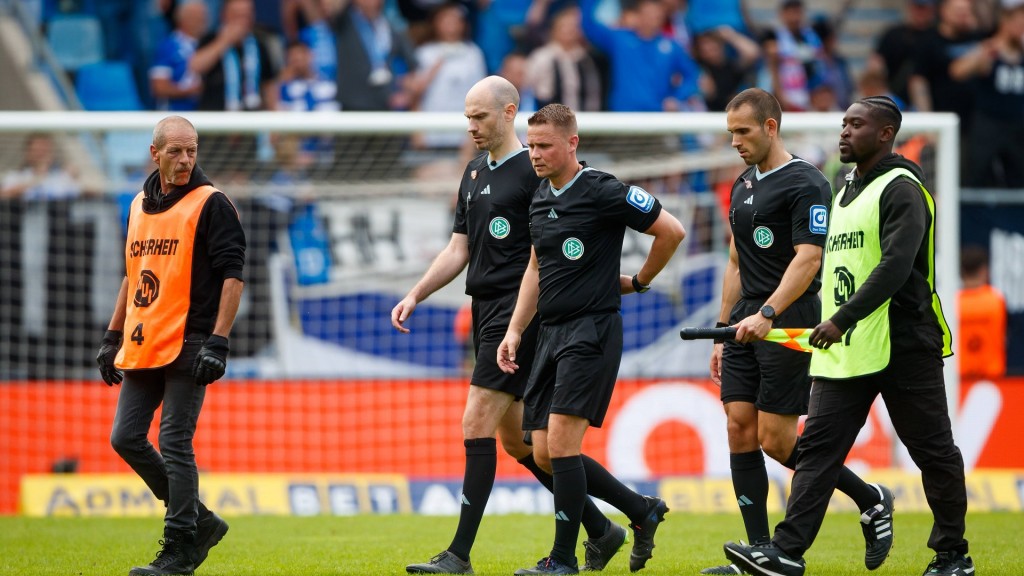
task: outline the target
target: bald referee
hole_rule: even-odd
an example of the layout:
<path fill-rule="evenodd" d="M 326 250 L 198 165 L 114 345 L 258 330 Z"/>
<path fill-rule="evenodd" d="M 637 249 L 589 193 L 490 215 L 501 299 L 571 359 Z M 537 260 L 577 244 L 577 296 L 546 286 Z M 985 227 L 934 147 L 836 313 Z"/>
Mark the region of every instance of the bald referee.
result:
<path fill-rule="evenodd" d="M 786 512 L 770 543 L 753 547 L 730 542 L 725 545 L 725 555 L 752 573 L 768 576 L 803 576 L 806 567 L 802 555 L 811 547 L 824 518 L 836 479 L 877 397 L 881 395 L 895 431 L 921 472 L 921 483 L 934 520 L 927 543 L 936 553 L 922 574 L 926 576 L 975 576 L 975 567 L 964 538 L 967 504 L 963 459 L 952 434 L 943 375 L 943 357 L 950 355 L 950 336 L 935 289 L 935 205 L 923 182 L 923 172 L 917 164 L 891 151 L 903 117 L 893 100 L 883 96 L 862 99 L 847 108 L 839 141 L 840 160 L 857 166 L 834 199 L 824 261 L 823 312 L 808 342 L 817 349 L 809 366 L 815 379 L 810 408 Z"/>
<path fill-rule="evenodd" d="M 525 444 L 522 428 L 523 402 L 527 374 L 506 375 L 496 366 L 497 348 L 506 331 L 515 304 L 520 282 L 530 257 L 529 210 L 531 199 L 540 182 L 513 127 L 519 103 L 519 94 L 513 84 L 498 76 L 487 77 L 472 87 L 465 98 L 465 115 L 469 121 L 468 131 L 478 149 L 485 152 L 468 163 L 460 186 L 452 235 L 449 245 L 441 252 L 419 282 L 392 311 L 392 326 L 404 333 L 410 331 L 404 325 L 420 301 L 455 279 L 468 264 L 466 293 L 472 296 L 472 316 L 476 361 L 462 422 L 466 457 L 466 463 L 459 523 L 451 545 L 426 563 L 407 565 L 407 573 L 473 574 L 469 556 L 496 476 L 496 432 L 505 451 L 531 472 L 547 489 L 552 490 L 552 476 L 536 465 L 531 447 Z M 584 525 L 589 537 L 586 543 L 588 569 L 601 570 L 627 539 L 626 529 L 609 521 L 589 499 L 584 512 Z M 530 363 L 538 329 L 533 323 L 524 335 L 523 361 Z"/>
<path fill-rule="evenodd" d="M 802 444 L 797 434 L 799 416 L 807 413 L 811 382 L 808 370 L 811 355 L 761 341 L 771 327 L 790 328 L 815 326 L 820 316 L 820 265 L 826 236 L 831 189 L 827 180 L 815 166 L 787 152 L 780 134 L 781 108 L 774 95 L 757 88 L 742 91 L 727 106 L 727 125 L 733 145 L 749 168 L 734 182 L 729 217 L 733 237 L 724 279 L 719 326 L 736 325 L 737 340 L 715 344 L 710 366 L 712 380 L 721 387 L 721 398 L 726 413 L 732 482 L 749 543 L 766 543 L 771 539 L 767 514 L 768 480 L 763 453 L 793 470 Z M 866 541 L 865 566 L 873 570 L 884 562 L 893 544 L 891 491 L 880 485 L 869 485 L 844 466 L 838 477 L 838 489 L 851 497 L 863 512 L 862 529 Z M 733 564 L 704 569 L 703 574 L 738 574 L 740 569 Z"/>

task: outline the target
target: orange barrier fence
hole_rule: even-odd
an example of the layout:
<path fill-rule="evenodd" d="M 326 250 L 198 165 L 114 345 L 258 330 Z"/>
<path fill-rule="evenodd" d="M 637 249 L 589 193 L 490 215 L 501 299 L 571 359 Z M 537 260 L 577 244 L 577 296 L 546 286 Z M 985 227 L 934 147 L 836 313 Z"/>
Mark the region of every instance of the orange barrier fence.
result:
<path fill-rule="evenodd" d="M 236 381 L 213 384 L 209 390 L 196 437 L 196 452 L 200 470 L 214 472 L 292 472 L 397 473 L 413 478 L 460 480 L 464 461 L 461 434 L 461 418 L 467 385 L 463 379 L 437 379 L 412 381 Z M 645 480 L 667 475 L 727 476 L 729 472 L 724 416 L 716 387 L 704 380 L 620 380 L 604 428 L 588 433 L 585 450 L 623 478 Z M 49 472 L 62 463 L 82 472 L 129 472 L 108 443 L 118 392 L 97 382 L 33 382 L 0 383 L 0 515 L 17 512 L 19 478 L 24 474 Z M 1024 435 L 1024 421 L 1014 416 L 1024 410 L 1024 378 L 964 383 L 956 435 L 968 468 L 1024 468 L 1024 454 L 1014 442 Z M 893 446 L 893 435 L 884 411 L 877 404 L 850 458 L 866 468 L 913 468 Z M 498 473 L 501 478 L 523 478 L 528 475 L 512 458 L 500 457 Z M 156 439 L 155 423 L 149 437 Z"/>

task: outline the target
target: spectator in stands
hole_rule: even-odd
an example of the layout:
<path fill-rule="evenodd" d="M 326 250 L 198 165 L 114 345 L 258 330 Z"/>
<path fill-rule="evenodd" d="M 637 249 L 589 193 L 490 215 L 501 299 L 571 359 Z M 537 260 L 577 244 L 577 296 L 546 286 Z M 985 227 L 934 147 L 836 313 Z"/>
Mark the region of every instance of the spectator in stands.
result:
<path fill-rule="evenodd" d="M 334 34 L 327 18 L 326 0 L 286 0 L 282 5 L 284 34 L 288 42 L 300 41 L 308 45 L 312 52 L 313 64 L 323 77 L 336 81 L 338 56 Z"/>
<path fill-rule="evenodd" d="M 908 110 L 907 101 L 903 100 L 891 90 L 884 71 L 874 67 L 868 66 L 860 76 L 857 87 L 860 97 L 865 98 L 873 96 L 885 96 L 893 100 L 900 110 L 904 112 Z"/>
<path fill-rule="evenodd" d="M 690 54 L 692 55 L 693 51 L 693 36 L 686 21 L 688 9 L 688 0 L 661 0 L 666 12 L 666 22 L 664 27 L 664 31 L 668 36 L 672 38 Z"/>
<path fill-rule="evenodd" d="M 26 138 L 24 146 L 24 159 L 20 168 L 5 175 L 0 186 L 0 198 L 19 198 L 29 201 L 42 201 L 68 199 L 80 196 L 84 190 L 74 172 L 62 166 L 55 149 L 55 144 L 51 135 L 44 133 L 33 133 Z"/>
<path fill-rule="evenodd" d="M 950 76 L 955 81 L 970 83 L 974 96 L 972 123 L 967 142 L 968 160 L 965 169 L 964 181 L 967 186 L 980 187 L 1018 188 L 1024 185 L 1024 71 L 1024 0 L 1001 0 L 1002 11 L 997 32 L 966 54 L 954 60 L 950 66 Z"/>
<path fill-rule="evenodd" d="M 700 87 L 709 111 L 722 112 L 730 100 L 743 89 L 746 79 L 760 58 L 760 47 L 752 40 L 729 26 L 725 25 L 696 34 L 694 38 L 694 56 L 701 68 Z M 735 54 L 734 58 L 727 52 L 730 48 Z"/>
<path fill-rule="evenodd" d="M 428 41 L 416 49 L 415 54 L 419 69 L 411 78 L 409 84 L 414 101 L 414 109 L 426 112 L 459 112 L 464 109 L 462 100 L 471 87 L 487 75 L 483 52 L 478 46 L 468 39 L 467 13 L 461 5 L 454 3 L 446 3 L 437 8 L 432 14 Z M 466 133 L 432 133 L 423 135 L 420 144 L 426 147 L 447 147 L 456 148 L 467 141 Z"/>
<path fill-rule="evenodd" d="M 194 110 L 198 107 L 199 97 L 202 91 L 201 77 L 189 68 L 189 62 L 195 51 L 200 38 L 206 33 L 208 16 L 206 4 L 201 1 L 191 1 L 177 5 L 174 13 L 175 28 L 171 34 L 161 42 L 156 51 L 154 62 L 149 71 L 150 89 L 158 110 L 182 111 Z"/>
<path fill-rule="evenodd" d="M 352 111 L 380 111 L 409 109 L 410 97 L 405 87 L 405 76 L 418 68 L 409 40 L 383 15 L 384 0 L 352 0 L 335 16 L 333 24 L 338 52 L 338 98 L 343 110 Z"/>
<path fill-rule="evenodd" d="M 271 53 L 266 40 L 254 28 L 254 9 L 252 0 L 225 0 L 222 7 L 220 29 L 207 35 L 200 43 L 190 62 L 191 71 L 202 76 L 203 88 L 198 109 L 211 111 L 244 111 L 276 109 L 277 96 L 275 59 Z"/>
<path fill-rule="evenodd" d="M 805 14 L 803 0 L 783 0 L 780 5 L 779 16 L 780 23 L 763 37 L 764 65 L 759 76 L 758 85 L 776 95 L 784 111 L 806 111 L 810 106 L 810 82 L 822 73 L 819 64 L 825 56 L 821 41 L 813 29 L 805 24 L 804 19 Z"/>
<path fill-rule="evenodd" d="M 872 72 L 872 80 L 876 77 L 873 73 L 877 72 L 888 78 L 888 87 L 897 98 L 897 102 L 909 103 L 909 97 L 907 85 L 914 68 L 914 60 L 917 47 L 928 33 L 935 21 L 935 0 L 909 0 L 904 21 L 888 28 L 879 38 L 872 53 L 868 58 L 866 69 Z M 874 94 L 861 94 L 866 97 Z"/>
<path fill-rule="evenodd" d="M 497 75 L 503 77 L 515 86 L 520 95 L 520 104 L 518 110 L 522 112 L 533 112 L 539 109 L 533 86 L 529 82 L 529 78 L 527 74 L 527 57 L 520 52 L 511 52 L 503 58 Z"/>
<path fill-rule="evenodd" d="M 811 83 L 809 87 L 810 104 L 808 110 L 814 112 L 834 112 L 843 110 L 838 104 L 839 99 L 832 85 L 823 81 L 818 80 Z"/>
<path fill-rule="evenodd" d="M 529 54 L 526 65 L 526 83 L 533 88 L 538 108 L 553 102 L 561 103 L 576 111 L 597 111 L 601 109 L 603 91 L 601 73 L 585 42 L 581 26 L 581 16 L 578 8 L 568 7 L 554 15 L 550 23 L 549 42 Z"/>
<path fill-rule="evenodd" d="M 278 81 L 279 88 L 278 110 L 297 112 L 327 112 L 340 110 L 337 99 L 337 86 L 333 76 L 327 78 L 314 64 L 314 56 L 311 47 L 300 40 L 291 42 L 287 49 L 285 65 Z M 319 135 L 301 139 L 300 153 L 308 160 L 325 166 L 334 160 L 332 137 L 328 135 Z"/>
<path fill-rule="evenodd" d="M 434 10 L 447 3 L 455 3 L 464 8 L 468 22 L 475 22 L 477 11 L 477 0 L 394 0 L 399 14 L 407 25 L 407 35 L 415 47 L 424 43 L 429 39 L 432 25 L 430 21 Z"/>
<path fill-rule="evenodd" d="M 840 53 L 839 40 L 836 28 L 827 18 L 819 18 L 812 24 L 812 29 L 821 41 L 823 57 L 818 63 L 819 74 L 816 82 L 812 78 L 812 108 L 816 110 L 822 109 L 813 105 L 813 85 L 829 87 L 836 104 L 828 110 L 846 110 L 850 105 L 853 95 L 853 83 L 848 60 Z"/>
<path fill-rule="evenodd" d="M 972 7 L 971 0 L 939 0 L 938 10 L 939 18 L 937 24 L 918 40 L 914 60 L 914 70 L 908 82 L 908 91 L 912 105 L 918 111 L 942 111 L 955 112 L 960 116 L 962 138 L 966 137 L 970 123 L 973 100 L 970 90 L 963 82 L 953 79 L 950 73 L 950 65 L 953 60 L 974 48 L 985 36 L 979 29 Z"/>
<path fill-rule="evenodd" d="M 698 86 L 699 68 L 682 47 L 673 39 L 661 34 L 666 18 L 665 8 L 659 0 L 636 0 L 623 14 L 624 27 L 611 28 L 596 19 L 597 0 L 581 0 L 583 30 L 588 40 L 608 56 L 611 67 L 611 91 L 609 97 L 609 109 L 616 112 L 644 112 L 677 111 L 687 107 L 689 100 L 701 100 Z"/>
<path fill-rule="evenodd" d="M 959 342 L 959 366 L 961 377 L 979 377 L 990 378 L 1004 376 L 1006 368 L 1007 313 L 1005 300 L 1000 291 L 990 285 L 989 272 L 989 254 L 984 248 L 977 246 L 967 246 L 960 251 L 962 288 L 958 295 L 960 321 Z"/>
<path fill-rule="evenodd" d="M 287 48 L 285 64 L 277 83 L 280 87 L 278 99 L 278 110 L 287 111 L 336 111 L 340 108 L 337 99 L 337 85 L 333 77 L 325 77 L 319 69 L 314 66 L 314 56 L 311 47 L 300 40 L 291 43 Z"/>
<path fill-rule="evenodd" d="M 549 10 L 558 9 L 559 0 L 478 0 L 478 11 L 474 39 L 484 52 L 488 71 L 492 73 L 500 69 L 503 59 L 511 52 L 530 47 L 521 45 L 528 30 L 541 28 Z"/>

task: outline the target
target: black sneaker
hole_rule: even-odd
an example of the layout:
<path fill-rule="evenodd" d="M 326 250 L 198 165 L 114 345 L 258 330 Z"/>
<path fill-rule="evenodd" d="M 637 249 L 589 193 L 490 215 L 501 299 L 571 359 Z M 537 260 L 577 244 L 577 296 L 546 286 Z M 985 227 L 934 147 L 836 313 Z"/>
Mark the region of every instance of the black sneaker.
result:
<path fill-rule="evenodd" d="M 922 576 L 971 576 L 975 574 L 975 567 L 973 561 L 969 555 L 961 554 L 955 551 L 949 551 L 945 552 L 938 552 L 929 564 Z"/>
<path fill-rule="evenodd" d="M 156 557 L 150 564 L 144 567 L 134 567 L 129 571 L 129 576 L 192 576 L 195 568 L 194 560 L 195 556 L 194 540 L 190 533 L 177 530 L 165 529 L 164 539 L 159 542 L 163 548 L 157 552 Z"/>
<path fill-rule="evenodd" d="M 746 572 L 733 563 L 728 565 L 724 565 L 711 567 L 701 570 L 700 574 L 711 575 L 733 575 L 746 574 Z"/>
<path fill-rule="evenodd" d="M 228 531 L 229 527 L 227 523 L 220 517 L 211 511 L 208 515 L 201 519 L 197 522 L 196 551 L 197 556 L 195 562 L 195 568 L 198 568 L 205 560 L 208 556 L 210 550 L 214 545 L 215 547 Z"/>
<path fill-rule="evenodd" d="M 611 559 L 628 540 L 628 533 L 626 528 L 609 521 L 609 527 L 605 534 L 597 538 L 589 538 L 583 542 L 585 550 L 585 563 L 581 571 L 602 571 Z"/>
<path fill-rule="evenodd" d="M 524 568 L 518 569 L 513 573 L 517 576 L 544 575 L 557 575 L 578 574 L 579 570 L 575 565 L 571 566 L 563 564 L 551 557 L 545 557 L 540 560 L 534 568 Z"/>
<path fill-rule="evenodd" d="M 433 557 L 428 563 L 418 564 L 411 564 L 406 567 L 407 573 L 414 574 L 427 574 L 431 573 L 440 574 L 474 574 L 470 561 L 464 561 L 453 553 L 447 550 L 445 550 Z"/>
<path fill-rule="evenodd" d="M 749 546 L 728 541 L 724 546 L 724 552 L 729 559 L 744 570 L 754 574 L 765 576 L 803 576 L 806 565 L 803 559 L 793 559 L 772 543 Z"/>
<path fill-rule="evenodd" d="M 630 571 L 635 572 L 644 568 L 647 561 L 653 556 L 654 536 L 660 523 L 664 521 L 664 516 L 669 510 L 665 502 L 658 497 L 650 496 L 642 496 L 647 502 L 647 508 L 642 520 L 638 523 L 631 523 L 634 534 L 634 541 L 630 557 Z"/>
<path fill-rule="evenodd" d="M 865 565 L 868 570 L 874 570 L 881 566 L 887 558 L 893 545 L 894 539 L 893 517 L 894 505 L 894 498 L 892 492 L 886 487 L 879 484 L 871 484 L 881 494 L 881 502 L 863 513 L 860 520 L 865 541 Z"/>

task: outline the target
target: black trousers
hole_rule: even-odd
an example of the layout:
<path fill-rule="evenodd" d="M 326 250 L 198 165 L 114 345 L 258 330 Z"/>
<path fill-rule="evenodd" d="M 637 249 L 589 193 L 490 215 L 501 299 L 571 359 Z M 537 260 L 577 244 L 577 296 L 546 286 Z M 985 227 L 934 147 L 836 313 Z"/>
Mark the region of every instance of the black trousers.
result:
<path fill-rule="evenodd" d="M 954 443 L 948 411 L 941 361 L 934 353 L 915 352 L 898 354 L 894 352 L 889 367 L 877 374 L 841 381 L 816 379 L 812 388 L 808 416 L 803 433 L 785 519 L 777 526 L 773 542 L 792 557 L 800 557 L 812 544 L 822 523 L 840 471 L 877 395 L 881 394 L 896 432 L 921 472 L 925 495 L 933 514 L 934 522 L 927 546 L 935 550 L 967 552 L 967 542 L 964 538 L 967 503 L 963 460 L 959 449 Z"/>
<path fill-rule="evenodd" d="M 121 457 L 143 480 L 157 498 L 166 504 L 165 527 L 195 532 L 199 515 L 207 511 L 198 498 L 198 473 L 193 447 L 193 438 L 205 396 L 206 386 L 196 386 L 192 374 L 193 362 L 203 342 L 203 338 L 190 336 L 186 341 L 178 358 L 168 366 L 159 369 L 126 371 L 119 396 L 111 437 L 112 446 Z M 147 437 L 155 411 L 163 403 L 159 432 L 159 453 Z"/>

